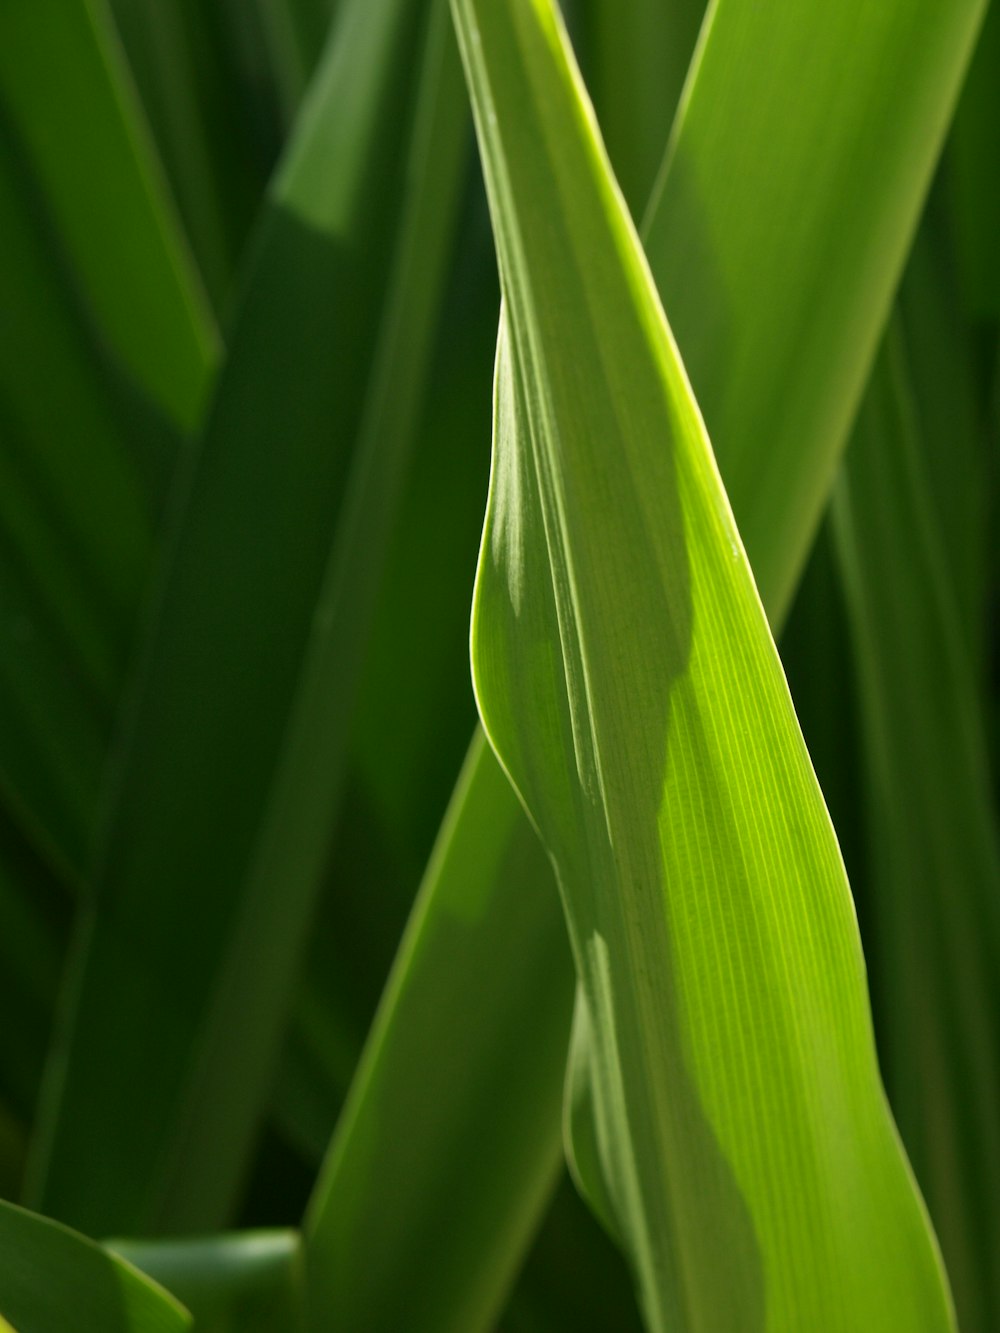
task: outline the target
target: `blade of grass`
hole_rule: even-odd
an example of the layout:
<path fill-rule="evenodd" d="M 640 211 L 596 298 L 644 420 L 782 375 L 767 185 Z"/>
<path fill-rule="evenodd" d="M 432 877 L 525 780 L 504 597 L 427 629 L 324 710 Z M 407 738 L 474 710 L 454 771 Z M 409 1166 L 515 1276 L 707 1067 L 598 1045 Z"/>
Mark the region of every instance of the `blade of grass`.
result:
<path fill-rule="evenodd" d="M 218 350 L 217 334 L 166 191 L 139 106 L 129 82 L 105 0 L 77 0 L 45 7 L 19 1 L 0 8 L 0 95 L 46 195 L 50 209 L 96 321 L 124 365 L 153 400 L 183 429 L 196 425 Z"/>
<path fill-rule="evenodd" d="M 378 534 L 388 528 L 407 453 L 409 406 L 419 391 L 464 139 L 460 77 L 447 75 L 449 48 L 439 41 L 429 50 L 413 149 L 430 169 L 417 171 L 403 211 L 402 240 L 394 256 L 392 212 L 383 205 L 400 180 L 409 133 L 412 53 L 425 17 L 411 0 L 356 1 L 344 10 L 279 173 L 198 461 L 177 527 L 130 726 L 93 913 L 79 942 L 78 981 L 67 1005 L 64 1053 L 54 1058 L 34 1191 L 45 1209 L 95 1231 L 181 1230 L 216 1225 L 228 1216 L 252 1138 L 329 841 L 342 771 L 356 651 L 373 593 Z"/>
<path fill-rule="evenodd" d="M 0 1316 L 9 1320 L 19 1333 L 77 1333 L 82 1327 L 108 1333 L 178 1333 L 192 1327 L 189 1315 L 169 1294 L 108 1251 L 50 1219 L 39 1217 L 8 1203 L 0 1202 Z"/>
<path fill-rule="evenodd" d="M 605 1208 L 633 1263 L 649 1328 L 864 1327 L 951 1328 L 950 1298 L 931 1232 L 887 1109 L 876 1064 L 860 944 L 844 869 L 710 448 L 637 239 L 612 177 L 552 6 L 516 0 L 504 7 L 456 0 L 455 13 L 476 116 L 506 303 L 498 350 L 493 476 L 473 611 L 472 670 L 485 729 L 539 829 L 557 871 L 579 977 L 578 1032 L 586 1035 L 588 1141 L 575 1160 L 586 1191 Z M 719 1248 L 727 1255 L 725 1283 L 718 1281 Z"/>
<path fill-rule="evenodd" d="M 835 532 L 849 607 L 865 725 L 873 879 L 870 907 L 887 1011 L 894 1021 L 884 1060 L 892 1105 L 940 1234 L 963 1330 L 993 1329 L 1000 1318 L 1000 1285 L 994 1260 L 1000 1246 L 1000 1038 L 996 1023 L 994 969 L 1000 950 L 1000 850 L 978 699 L 918 434 L 929 423 L 920 417 L 906 350 L 906 319 L 895 319 L 876 368 L 834 498 Z M 953 433 L 957 412 L 934 444 L 961 458 Z M 902 307 L 908 311 L 927 300 L 929 292 L 919 285 Z"/>

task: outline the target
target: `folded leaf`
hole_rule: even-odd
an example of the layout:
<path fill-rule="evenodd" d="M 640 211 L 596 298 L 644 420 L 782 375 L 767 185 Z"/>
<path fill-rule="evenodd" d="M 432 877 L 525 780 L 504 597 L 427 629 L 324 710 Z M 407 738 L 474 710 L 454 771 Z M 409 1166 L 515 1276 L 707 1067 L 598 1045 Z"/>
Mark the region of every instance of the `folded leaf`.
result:
<path fill-rule="evenodd" d="M 506 310 L 498 346 L 493 476 L 473 612 L 473 676 L 486 731 L 536 823 L 556 867 L 580 979 L 587 1091 L 593 1111 L 580 1159 L 584 1188 L 603 1204 L 632 1257 L 649 1327 L 949 1328 L 950 1302 L 936 1247 L 883 1096 L 875 1059 L 860 943 L 842 862 L 721 482 L 640 246 L 612 178 L 553 7 L 538 0 L 454 0 L 491 202 Z"/>

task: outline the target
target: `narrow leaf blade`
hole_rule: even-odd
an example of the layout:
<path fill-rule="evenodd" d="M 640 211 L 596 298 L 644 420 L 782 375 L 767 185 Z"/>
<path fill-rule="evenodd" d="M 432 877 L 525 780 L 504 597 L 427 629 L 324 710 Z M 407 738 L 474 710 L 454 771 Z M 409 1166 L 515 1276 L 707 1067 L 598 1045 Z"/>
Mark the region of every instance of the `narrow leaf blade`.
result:
<path fill-rule="evenodd" d="M 892 1124 L 878 1077 L 858 934 L 839 850 L 794 717 L 781 669 L 702 426 L 638 242 L 616 189 L 552 6 L 520 0 L 501 6 L 456 0 L 455 9 L 477 120 L 507 304 L 498 353 L 494 469 L 474 608 L 473 665 L 483 724 L 541 832 L 556 866 L 582 988 L 599 1177 L 584 1183 L 602 1194 L 632 1258 L 650 1327 L 718 1328 L 776 1326 L 949 1328 L 950 1304 L 934 1241 Z M 719 1249 L 726 1255 L 726 1282 L 718 1281 Z"/>
<path fill-rule="evenodd" d="M 102 1247 L 55 1222 L 0 1201 L 0 1316 L 10 1320 L 19 1333 L 74 1333 L 83 1327 L 108 1333 L 180 1333 L 191 1328 L 190 1316 L 169 1294 Z"/>

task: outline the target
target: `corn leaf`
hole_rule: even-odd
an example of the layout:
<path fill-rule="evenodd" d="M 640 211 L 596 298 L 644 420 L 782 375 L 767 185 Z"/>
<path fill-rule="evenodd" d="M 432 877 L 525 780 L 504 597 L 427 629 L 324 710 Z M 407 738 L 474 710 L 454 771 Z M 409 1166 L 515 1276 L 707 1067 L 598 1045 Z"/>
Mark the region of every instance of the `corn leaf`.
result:
<path fill-rule="evenodd" d="M 396 253 L 386 190 L 399 190 L 409 136 L 412 51 L 423 30 L 423 10 L 409 0 L 346 5 L 277 178 L 185 504 L 180 512 L 132 716 L 93 910 L 79 941 L 78 983 L 66 1006 L 65 1056 L 55 1055 L 36 1163 L 35 1194 L 44 1209 L 96 1233 L 206 1229 L 229 1217 L 257 1121 L 330 840 L 344 764 L 356 658 L 375 582 L 377 534 L 387 528 L 407 453 L 408 404 L 418 391 L 437 298 L 436 272 L 452 216 L 453 180 L 466 149 L 459 73 L 446 77 L 442 42 L 428 49 L 424 95 L 414 126 L 414 149 L 430 166 L 414 173 Z"/>
<path fill-rule="evenodd" d="M 919 267 L 902 315 L 895 318 L 871 381 L 834 499 L 835 532 L 849 608 L 865 726 L 873 884 L 870 902 L 885 1011 L 894 1019 L 885 1059 L 887 1085 L 899 1126 L 931 1208 L 954 1287 L 960 1326 L 968 1331 L 992 1329 L 1000 1320 L 1000 1287 L 995 1261 L 1000 1243 L 1000 1049 L 993 976 L 1000 949 L 1000 849 L 978 693 L 924 458 L 932 451 L 918 439 L 936 420 L 921 413 L 907 350 L 909 319 L 929 299 Z M 954 431 L 961 413 L 937 419 L 946 428 L 933 439 L 934 448 L 960 455 Z M 943 366 L 938 368 L 938 394 L 948 382 Z"/>
<path fill-rule="evenodd" d="M 20 1333 L 75 1333 L 84 1328 L 109 1333 L 180 1333 L 192 1325 L 187 1312 L 162 1289 L 111 1253 L 60 1224 L 0 1201 L 0 1323 L 4 1318 Z"/>
<path fill-rule="evenodd" d="M 843 34 L 839 45 L 800 39 L 812 52 L 809 78 L 790 72 L 795 89 L 795 116 L 790 116 L 781 97 L 765 97 L 755 104 L 751 116 L 743 103 L 728 98 L 716 83 L 703 87 L 700 76 L 703 64 L 694 71 L 688 93 L 688 115 L 679 127 L 665 184 L 647 225 L 655 232 L 663 229 L 663 200 L 675 198 L 670 175 L 686 157 L 687 124 L 697 126 L 704 113 L 693 114 L 702 96 L 717 106 L 720 117 L 725 112 L 725 124 L 716 127 L 720 140 L 729 145 L 733 159 L 738 160 L 746 131 L 771 144 L 775 163 L 793 159 L 797 176 L 790 171 L 783 190 L 777 169 L 770 177 L 771 195 L 760 194 L 754 174 L 742 175 L 740 198 L 729 200 L 718 187 L 712 197 L 722 200 L 741 218 L 761 207 L 761 227 L 768 218 L 779 228 L 786 216 L 797 219 L 801 211 L 800 199 L 811 191 L 815 168 L 812 157 L 798 150 L 793 156 L 785 141 L 799 145 L 798 126 L 805 121 L 824 123 L 826 86 L 855 54 L 851 34 Z M 798 280 L 815 285 L 821 275 L 821 256 L 831 237 L 844 232 L 850 238 L 851 253 L 861 259 L 872 229 L 884 236 L 895 227 L 893 243 L 881 256 L 894 272 L 898 270 L 938 146 L 929 140 L 912 153 L 910 143 L 892 132 L 878 183 L 865 197 L 831 190 L 824 197 L 827 213 L 818 209 L 810 215 L 809 243 L 787 256 L 777 247 L 767 250 L 771 283 L 794 294 Z M 352 1175 L 363 1168 L 349 1162 L 351 1152 L 364 1153 L 367 1121 L 393 1123 L 398 1103 L 407 1108 L 418 1090 L 405 1097 L 400 1091 L 402 1067 L 408 1058 L 408 1041 L 391 1041 L 388 1035 L 397 1025 L 419 1049 L 432 1050 L 436 1039 L 431 1022 L 421 1023 L 421 1014 L 410 1007 L 431 981 L 412 977 L 404 984 L 399 973 L 404 968 L 421 971 L 421 956 L 406 951 L 398 960 L 391 1002 L 387 997 L 377 1028 L 379 1051 L 366 1057 L 365 1067 L 378 1069 L 378 1077 L 367 1077 L 364 1093 L 357 1093 L 350 1127 L 339 1130 L 332 1150 L 338 1157 L 337 1173 Z M 858 329 L 873 346 L 883 314 L 883 283 L 869 283 L 866 270 L 846 264 L 845 280 L 855 285 L 855 298 L 840 307 L 841 321 L 831 320 L 824 325 L 832 353 L 828 361 L 818 361 L 812 382 L 803 382 L 797 403 L 804 429 L 802 454 L 811 460 L 817 476 L 809 484 L 818 486 L 843 440 L 843 423 L 827 407 L 836 394 L 833 387 L 846 361 L 853 361 L 858 351 Z M 758 14 L 762 25 L 751 41 L 745 30 L 745 13 L 724 2 L 713 9 L 714 59 L 731 65 L 750 58 L 751 49 L 758 64 L 765 66 L 774 35 L 769 29 L 771 15 Z M 461 829 L 468 820 L 470 840 L 477 821 L 485 831 L 502 818 L 501 791 L 487 761 L 470 763 L 471 778 L 457 789 L 449 823 Z M 789 501 L 778 486 L 769 491 L 775 522 L 760 524 L 760 553 L 779 574 L 774 588 L 794 587 L 796 555 L 788 540 L 797 528 L 783 508 Z M 516 1038 L 493 1026 L 490 1014 L 462 990 L 468 968 L 464 961 L 450 984 L 451 1009 L 464 1012 L 473 1002 L 482 1022 L 481 1034 L 467 1060 L 467 1077 L 473 1081 L 490 1068 L 493 1055 L 490 1040 L 501 1045 Z M 755 322 L 749 311 L 747 330 L 740 341 L 756 359 L 756 374 L 743 382 L 757 392 L 762 382 L 773 386 L 769 398 L 780 403 L 784 361 L 764 338 L 751 337 Z M 745 450 L 748 459 L 756 449 L 758 468 L 746 468 L 747 507 L 755 509 L 754 486 L 757 478 L 766 476 L 766 456 L 771 444 L 769 432 L 743 435 L 741 415 L 735 402 L 729 415 L 735 446 Z M 542 874 L 514 878 L 502 886 L 470 870 L 465 889 L 470 901 L 541 891 Z M 711 317 L 704 330 L 698 330 L 699 292 L 692 285 L 683 289 L 686 323 L 693 328 L 706 365 L 711 365 L 713 335 L 722 332 L 715 305 L 706 302 L 705 313 Z M 429 875 L 420 897 L 421 931 L 430 932 L 437 911 L 452 917 L 456 889 Z M 461 1241 L 467 1213 L 479 1209 L 476 1197 L 456 1187 L 449 1228 L 434 1232 L 437 1257 Z M 840 144 L 836 125 L 826 125 L 826 148 L 842 162 L 841 172 L 846 172 L 853 155 L 869 151 L 867 142 L 882 128 L 875 122 L 864 125 L 859 145 L 853 131 Z M 940 49 L 934 123 L 946 117 L 962 67 L 947 49 Z M 480 967 L 486 970 L 497 965 L 497 944 L 492 932 L 476 929 L 477 917 L 469 912 L 461 950 L 478 958 Z M 391 1177 L 380 1173 L 377 1156 L 364 1156 L 371 1197 L 385 1197 L 411 1188 L 397 1170 Z M 526 957 L 539 957 L 527 939 L 520 944 L 510 935 L 508 967 L 518 975 L 521 985 L 542 995 L 541 979 L 535 979 L 525 966 Z M 426 1133 L 428 1145 L 423 1158 L 414 1149 L 414 1163 L 429 1161 L 435 1121 L 404 1116 L 398 1121 L 412 1137 Z M 884 41 L 878 25 L 869 25 L 859 32 L 872 49 L 864 63 L 873 78 L 880 77 L 884 57 L 877 57 L 873 43 Z M 829 16 L 813 8 L 807 18 L 803 11 L 782 11 L 790 32 L 803 23 L 827 24 Z M 415 1210 L 409 1242 L 418 1256 L 432 1230 Z M 522 1178 L 503 1157 L 503 1165 L 491 1187 L 494 1199 L 504 1180 L 514 1189 Z M 390 717 L 404 731 L 426 712 L 415 707 L 409 720 L 390 702 Z M 488 1151 L 480 1131 L 470 1127 L 461 1138 L 456 1127 L 452 1142 L 471 1142 L 478 1131 L 477 1153 Z M 773 625 L 782 624 L 786 598 L 767 607 Z M 657 275 L 668 257 L 662 245 L 650 252 Z M 322 1208 L 334 1212 L 340 1199 L 335 1191 L 326 1189 Z M 902 92 L 928 106 L 923 89 L 917 86 Z M 885 198 L 899 186 L 905 196 L 905 208 Z M 512 1244 L 506 1232 L 498 1229 L 493 1242 L 500 1248 Z M 488 1308 L 477 1323 L 470 1320 L 468 1327 L 489 1327 L 492 1318 Z M 443 992 L 450 983 L 441 970 L 434 976 L 434 986 Z M 712 170 L 705 143 L 698 150 L 706 154 L 698 174 Z M 511 1087 L 506 1095 L 519 1101 L 528 1094 L 520 1087 Z M 507 1215 L 514 1219 L 530 1216 L 507 1203 Z M 536 1137 L 551 1140 L 551 1131 L 538 1122 Z M 964 18 L 971 38 L 976 14 L 969 10 Z M 704 254 L 704 240 L 688 252 L 691 259 Z M 394 1102 L 379 1095 L 382 1086 L 393 1089 Z M 546 908 L 553 917 L 557 911 L 554 892 Z M 488 787 L 495 791 L 496 810 L 489 807 Z M 536 1152 L 533 1139 L 525 1139 L 524 1152 Z M 387 774 L 387 782 L 406 768 L 405 763 Z M 550 1076 L 540 1069 L 536 1075 L 541 1086 Z M 379 709 L 374 701 L 369 712 L 377 722 Z M 820 79 L 819 61 L 830 60 Z M 399 697 L 405 701 L 410 686 L 407 681 Z M 859 312 L 858 294 L 869 296 Z M 757 117 L 767 112 L 767 123 L 762 128 Z M 332 1235 L 337 1224 L 330 1220 L 325 1223 Z M 538 1091 L 538 1106 L 546 1105 L 543 1093 Z M 845 226 L 849 217 L 858 218 L 857 225 Z M 377 739 L 380 734 L 373 723 L 370 732 Z M 519 1244 L 527 1244 L 527 1233 L 522 1233 Z M 419 1267 L 417 1261 L 407 1264 L 410 1271 Z M 741 329 L 725 330 L 735 338 Z M 400 1263 L 408 1262 L 401 1246 Z M 524 1078 L 536 1067 L 526 1065 Z M 398 606 L 405 606 L 407 598 L 401 595 Z M 436 535 L 442 524 L 431 524 Z M 314 1219 L 322 1211 L 314 1204 Z M 867 372 L 867 362 L 860 372 L 862 379 Z M 725 452 L 726 440 L 716 441 Z M 552 1003 L 566 1003 L 553 995 Z M 712 401 L 705 403 L 711 416 Z M 929 46 L 925 56 L 938 48 Z M 393 796 L 393 812 L 399 801 Z M 363 1100 L 364 1115 L 357 1106 Z M 842 431 L 839 438 L 829 432 Z M 419 594 L 411 589 L 411 600 Z M 706 226 L 708 236 L 715 230 Z"/>
<path fill-rule="evenodd" d="M 0 107 L 0 301 L 5 315 L 0 325 L 0 538 L 4 649 L 0 657 L 0 782 L 17 819 L 52 862 L 79 877 L 91 851 L 99 780 L 134 613 L 151 553 L 155 514 L 119 392 L 63 274 L 32 181 L 21 163 Z"/>
<path fill-rule="evenodd" d="M 469 79 L 494 222 L 506 310 L 498 347 L 493 476 L 473 613 L 473 676 L 486 731 L 539 829 L 557 870 L 580 982 L 575 1036 L 573 1145 L 581 1184 L 630 1252 L 649 1327 L 949 1328 L 951 1303 L 931 1232 L 886 1105 L 876 1066 L 860 942 L 838 847 L 797 726 L 786 685 L 710 448 L 638 242 L 614 183 L 552 6 L 520 0 L 504 6 L 456 0 L 455 13 Z M 718 1252 L 726 1253 L 726 1283 L 718 1281 Z"/>
<path fill-rule="evenodd" d="M 572 969 L 544 856 L 505 779 L 483 743 L 471 755 L 452 808 L 489 816 L 456 824 L 446 820 L 306 1219 L 307 1294 L 312 1328 L 396 1328 L 458 1332 L 493 1325 L 521 1256 L 522 1237 L 536 1226 L 556 1177 L 559 1159 L 562 1071 L 571 1015 Z M 458 1235 L 450 1221 L 458 1208 L 463 1221 Z M 477 999 L 455 1008 L 455 993 Z"/>
<path fill-rule="evenodd" d="M 712 439 L 758 586 L 771 616 L 783 614 L 812 538 L 852 424 L 986 5 L 978 0 L 834 4 L 803 7 L 741 5 L 718 0 L 706 24 L 693 83 L 681 109 L 645 232 L 647 254 Z"/>
<path fill-rule="evenodd" d="M 291 1333 L 297 1326 L 299 1291 L 299 1237 L 295 1231 L 269 1230 L 160 1241 L 108 1240 L 106 1248 L 169 1291 L 191 1311 L 198 1333 Z"/>
<path fill-rule="evenodd" d="M 106 0 L 77 0 L 46 6 L 16 0 L 0 8 L 0 95 L 46 195 L 51 212 L 99 327 L 136 382 L 182 428 L 196 425 L 217 351 L 217 334 L 170 201 L 118 48 Z"/>

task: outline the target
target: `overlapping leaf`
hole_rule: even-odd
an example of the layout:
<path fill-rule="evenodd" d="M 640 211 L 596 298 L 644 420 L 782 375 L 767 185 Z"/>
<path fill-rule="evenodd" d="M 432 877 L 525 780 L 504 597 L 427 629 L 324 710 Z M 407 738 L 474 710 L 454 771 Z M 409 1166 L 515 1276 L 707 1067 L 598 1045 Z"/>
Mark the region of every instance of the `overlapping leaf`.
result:
<path fill-rule="evenodd" d="M 291 1333 L 299 1327 L 299 1240 L 297 1232 L 286 1230 L 255 1231 L 162 1241 L 109 1241 L 106 1248 L 170 1291 L 190 1310 L 198 1333 Z"/>
<path fill-rule="evenodd" d="M 893 1128 L 877 1073 L 860 948 L 846 876 L 715 464 L 639 244 L 612 181 L 552 7 L 520 0 L 501 7 L 458 0 L 455 7 L 484 160 L 506 305 L 498 352 L 493 476 L 474 608 L 472 665 L 486 730 L 539 828 L 558 872 L 580 981 L 573 1071 L 574 1151 L 583 1186 L 631 1254 L 650 1327 L 949 1328 L 950 1304 L 932 1235 Z M 726 1283 L 718 1282 L 718 1251 L 726 1253 Z"/>
<path fill-rule="evenodd" d="M 191 1317 L 169 1294 L 108 1251 L 63 1226 L 0 1201 L 0 1325 L 6 1318 L 18 1333 L 74 1333 L 83 1328 L 109 1333 L 180 1333 L 191 1328 Z"/>
<path fill-rule="evenodd" d="M 452 809 L 474 808 L 481 818 L 446 823 L 407 931 L 361 1066 L 314 1195 L 305 1233 L 311 1326 L 392 1328 L 456 1333 L 493 1324 L 521 1256 L 522 1238 L 536 1226 L 558 1169 L 563 1065 L 571 1010 L 571 966 L 547 865 L 505 779 L 482 742 L 470 758 Z M 455 993 L 475 998 L 456 1010 Z M 457 1236 L 451 1220 L 457 1209 L 463 1221 Z"/>
<path fill-rule="evenodd" d="M 757 11 L 749 32 L 747 12 L 724 2 L 714 7 L 710 49 L 689 82 L 687 115 L 678 125 L 664 184 L 647 224 L 652 240 L 665 232 L 665 207 L 695 210 L 683 227 L 690 240 L 677 259 L 709 283 L 715 276 L 708 239 L 721 231 L 712 214 L 723 204 L 744 222 L 753 214 L 757 229 L 806 226 L 797 249 L 788 253 L 776 245 L 745 260 L 758 268 L 760 285 L 789 299 L 823 288 L 825 255 L 832 238 L 846 249 L 840 278 L 852 293 L 833 310 L 813 309 L 828 355 L 815 357 L 813 378 L 800 381 L 794 402 L 782 396 L 789 350 L 783 335 L 778 346 L 758 334 L 756 312 L 745 304 L 731 325 L 719 318 L 723 295 L 718 285 L 705 302 L 695 280 L 678 286 L 671 309 L 695 343 L 694 358 L 711 370 L 714 357 L 739 344 L 754 370 L 741 383 L 790 414 L 782 429 L 790 441 L 797 430 L 801 455 L 794 458 L 811 492 L 821 493 L 847 427 L 839 412 L 829 410 L 842 386 L 864 383 L 891 288 L 896 280 L 937 150 L 936 136 L 947 119 L 981 7 L 973 4 L 948 13 L 965 33 L 956 51 L 913 11 L 907 36 L 921 46 L 913 65 L 923 77 L 901 83 L 891 122 L 873 118 L 878 97 L 866 90 L 865 80 L 879 80 L 893 61 L 886 29 L 860 6 L 831 42 L 827 11 Z M 777 572 L 772 591 L 781 597 L 765 603 L 773 625 L 780 626 L 801 551 L 789 542 L 799 531 L 792 501 L 776 483 L 763 499 L 756 486 L 768 476 L 771 435 L 734 397 L 727 405 L 727 432 L 714 440 L 725 473 L 730 450 L 743 451 L 749 465 L 736 476 L 735 506 L 760 514 L 754 554 Z M 376 1159 L 364 1154 L 366 1122 L 401 1125 L 399 1132 L 423 1133 L 423 1122 L 407 1114 L 411 1096 L 381 1097 L 379 1079 L 366 1078 L 364 1115 L 355 1107 L 350 1129 L 339 1133 L 333 1149 L 344 1172 L 352 1150 L 364 1158 L 371 1192 L 402 1188 L 398 1174 L 389 1182 Z M 809 77 L 787 67 L 784 95 L 758 95 L 750 102 L 727 97 L 723 71 L 746 64 L 766 83 L 774 20 L 784 25 L 777 46 L 809 49 Z M 378 1066 L 404 1066 L 408 1047 L 385 1039 L 387 1030 L 418 1028 L 421 1049 L 433 1047 L 432 1026 L 410 1009 L 410 995 L 421 991 L 414 977 L 405 986 L 398 977 L 379 1023 Z M 867 193 L 828 191 L 805 218 L 800 203 L 813 190 L 815 166 L 807 145 L 821 131 L 834 176 L 846 180 L 857 156 L 877 158 L 876 179 Z M 458 792 L 451 819 L 459 827 L 488 829 L 502 814 L 499 795 L 493 812 L 481 801 L 477 778 Z M 868 112 L 831 121 L 826 90 L 850 66 L 857 102 Z M 498 884 L 471 872 L 465 891 L 470 899 L 537 892 L 534 877 Z M 487 967 L 496 964 L 496 939 L 469 915 L 460 946 Z M 476 1200 L 457 1195 L 450 1228 L 435 1238 L 434 1253 L 455 1243 Z M 420 911 L 424 931 L 452 898 L 429 880 L 422 893 Z M 468 1077 L 491 1067 L 490 1016 L 478 1005 L 484 1027 Z M 682 187 L 688 161 L 712 184 L 703 209 Z M 535 985 L 523 964 L 531 945 L 510 940 L 509 965 L 528 987 Z M 651 245 L 650 256 L 657 279 L 674 260 L 663 243 Z M 451 986 L 453 1008 L 468 1009 L 463 967 Z M 421 1253 L 428 1234 L 417 1213 L 409 1240 L 415 1254 Z M 703 387 L 703 405 L 711 421 L 718 384 L 710 378 Z M 478 1155 L 486 1150 L 478 1127 L 469 1123 L 464 1133 Z M 917 144 L 914 123 L 926 115 L 934 133 Z M 489 788 L 497 785 L 485 762 L 470 770 Z M 418 969 L 420 956 L 406 952 L 397 967 Z M 521 1178 L 504 1166 L 493 1188 Z M 725 187 L 745 157 L 756 169 L 740 169 L 731 194 Z M 383 1069 L 384 1086 L 399 1088 L 399 1079 Z M 325 1193 L 326 1208 L 337 1209 L 337 1193 Z M 750 153 L 753 142 L 769 144 L 769 153 Z M 873 263 L 884 265 L 876 282 L 870 281 Z M 443 992 L 449 980 L 439 972 L 434 983 Z M 497 1244 L 510 1243 L 498 1230 Z"/>
<path fill-rule="evenodd" d="M 177 521 L 128 734 L 92 918 L 80 938 L 78 987 L 67 1004 L 67 1054 L 55 1060 L 37 1162 L 36 1195 L 44 1208 L 95 1232 L 204 1228 L 226 1218 L 246 1160 L 312 904 L 319 888 L 343 767 L 352 684 L 377 569 L 371 539 L 387 525 L 406 459 L 408 403 L 419 390 L 454 193 L 452 178 L 464 149 L 460 78 L 438 79 L 439 48 L 427 58 L 426 107 L 416 116 L 416 150 L 430 162 L 404 212 L 399 250 L 385 191 L 399 197 L 409 135 L 413 43 L 421 40 L 426 15 L 412 0 L 346 5 L 277 177 L 195 469 Z M 414 268 L 412 229 L 425 262 Z"/>
<path fill-rule="evenodd" d="M 217 335 L 162 180 L 120 58 L 105 0 L 76 0 L 44 8 L 18 0 L 0 11 L 0 101 L 10 116 L 40 181 L 94 318 L 119 357 L 149 397 L 185 429 L 196 425 L 217 351 Z M 109 234 L 118 238 L 116 246 L 108 246 Z"/>

